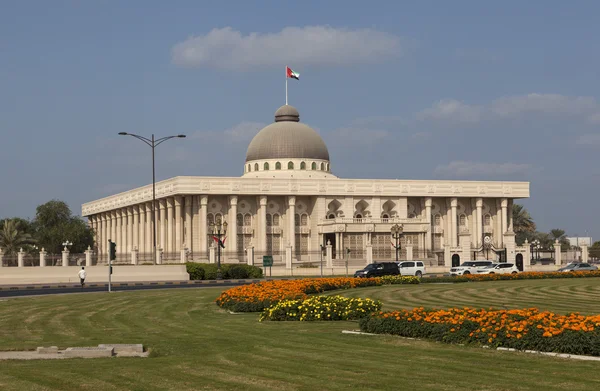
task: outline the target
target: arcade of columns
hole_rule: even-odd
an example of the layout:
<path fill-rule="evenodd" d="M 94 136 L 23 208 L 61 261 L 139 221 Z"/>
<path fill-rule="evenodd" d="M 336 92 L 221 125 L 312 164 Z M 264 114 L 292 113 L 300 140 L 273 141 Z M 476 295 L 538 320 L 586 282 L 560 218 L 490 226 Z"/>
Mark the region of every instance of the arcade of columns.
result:
<path fill-rule="evenodd" d="M 202 254 L 208 254 L 208 226 L 207 221 L 208 207 L 208 195 L 187 195 L 169 197 L 156 200 L 156 247 L 167 253 L 176 253 L 186 248 Z M 136 205 L 117 209 L 89 216 L 90 225 L 95 232 L 99 254 L 104 255 L 108 254 L 108 239 L 117 242 L 117 254 L 126 254 L 136 249 L 141 253 L 151 253 L 153 249 L 152 202 L 146 202 Z M 494 231 L 495 248 L 503 248 L 503 233 L 512 231 L 512 199 L 495 199 L 497 206 Z M 453 247 L 459 246 L 459 233 L 457 210 L 458 198 L 445 198 L 450 206 L 446 209 L 444 243 Z M 267 196 L 257 196 L 257 216 L 258 222 L 254 235 L 258 240 L 256 244 L 258 252 L 266 250 L 266 216 Z M 482 245 L 483 225 L 483 198 L 476 198 L 471 223 L 471 242 L 476 249 Z M 227 241 L 227 251 L 237 251 L 237 208 L 238 196 L 228 196 L 228 236 L 235 239 Z M 432 208 L 432 197 L 425 197 L 425 217 L 430 227 L 425 233 L 424 250 L 432 250 L 431 212 Z M 295 196 L 287 196 L 287 214 L 295 216 Z M 295 219 L 288 219 L 289 232 L 295 232 Z M 341 245 L 343 232 L 336 244 Z"/>

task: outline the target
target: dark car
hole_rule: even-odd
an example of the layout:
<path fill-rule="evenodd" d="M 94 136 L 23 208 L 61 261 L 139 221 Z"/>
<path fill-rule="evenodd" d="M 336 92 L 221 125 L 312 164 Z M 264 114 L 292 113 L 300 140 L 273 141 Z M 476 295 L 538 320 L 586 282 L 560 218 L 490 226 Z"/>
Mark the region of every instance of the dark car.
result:
<path fill-rule="evenodd" d="M 400 273 L 398 266 L 395 262 L 383 262 L 381 263 L 373 263 L 368 265 L 363 269 L 359 270 L 355 272 L 354 277 L 361 277 L 365 278 L 382 276 L 389 275 L 399 275 Z"/>

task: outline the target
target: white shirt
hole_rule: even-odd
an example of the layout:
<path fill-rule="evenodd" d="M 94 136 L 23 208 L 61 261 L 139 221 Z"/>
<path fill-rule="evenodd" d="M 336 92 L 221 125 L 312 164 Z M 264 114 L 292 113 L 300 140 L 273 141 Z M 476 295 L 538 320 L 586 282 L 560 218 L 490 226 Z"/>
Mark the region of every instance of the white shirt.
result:
<path fill-rule="evenodd" d="M 80 270 L 78 274 L 80 279 L 85 279 L 86 277 L 86 271 L 82 269 L 83 270 Z"/>

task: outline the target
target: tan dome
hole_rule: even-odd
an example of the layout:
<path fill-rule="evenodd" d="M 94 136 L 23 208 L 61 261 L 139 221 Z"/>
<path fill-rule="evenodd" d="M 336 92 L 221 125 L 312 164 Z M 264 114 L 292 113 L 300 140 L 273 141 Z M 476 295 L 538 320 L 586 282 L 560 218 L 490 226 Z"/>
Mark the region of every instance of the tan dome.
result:
<path fill-rule="evenodd" d="M 297 109 L 292 106 L 284 105 L 277 110 L 275 114 L 275 123 L 269 125 L 262 129 L 253 139 L 250 143 L 247 151 L 246 162 L 255 160 L 295 158 L 308 159 L 329 160 L 329 155 L 328 150 L 324 142 L 320 136 L 315 130 L 304 124 L 299 122 L 299 114 Z"/>

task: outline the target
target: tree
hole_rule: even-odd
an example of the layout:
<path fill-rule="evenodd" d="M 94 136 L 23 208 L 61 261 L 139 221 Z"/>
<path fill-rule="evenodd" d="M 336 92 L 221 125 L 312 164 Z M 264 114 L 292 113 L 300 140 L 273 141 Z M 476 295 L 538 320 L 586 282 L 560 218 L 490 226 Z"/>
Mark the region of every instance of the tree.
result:
<path fill-rule="evenodd" d="M 596 259 L 600 258 L 600 241 L 595 241 L 592 246 L 589 247 L 589 256 L 592 258 Z"/>
<path fill-rule="evenodd" d="M 532 241 L 536 231 L 536 226 L 531 216 L 527 210 L 523 206 L 518 204 L 514 204 L 512 209 L 513 225 L 513 229 L 516 235 L 516 241 L 518 245 L 522 245 L 525 240 Z"/>
<path fill-rule="evenodd" d="M 21 225 L 21 219 L 9 219 L 2 221 L 2 228 L 0 231 L 0 248 L 2 248 L 4 254 L 11 255 L 16 254 L 22 248 L 34 243 L 36 242 L 29 233 L 25 233 Z"/>
<path fill-rule="evenodd" d="M 571 248 L 570 243 L 567 239 L 567 237 L 565 231 L 560 229 L 553 229 L 551 230 L 550 231 L 549 236 L 552 240 L 554 243 L 557 239 L 558 240 L 561 246 L 561 250 L 567 250 Z"/>
<path fill-rule="evenodd" d="M 65 202 L 57 200 L 52 200 L 37 207 L 36 214 L 33 224 L 35 228 L 35 235 L 38 241 L 39 247 L 45 248 L 48 252 L 57 254 L 61 252 L 63 248 L 62 243 L 68 240 L 74 244 L 69 250 L 74 253 L 80 253 L 85 251 L 88 246 L 93 246 L 94 242 L 94 236 L 93 232 L 83 220 L 77 216 L 72 216 L 70 208 Z"/>

